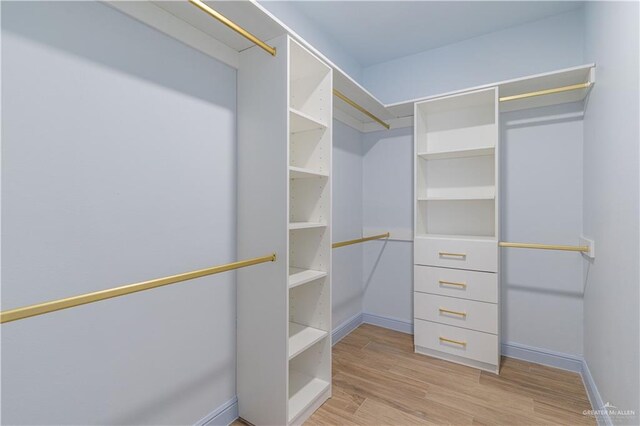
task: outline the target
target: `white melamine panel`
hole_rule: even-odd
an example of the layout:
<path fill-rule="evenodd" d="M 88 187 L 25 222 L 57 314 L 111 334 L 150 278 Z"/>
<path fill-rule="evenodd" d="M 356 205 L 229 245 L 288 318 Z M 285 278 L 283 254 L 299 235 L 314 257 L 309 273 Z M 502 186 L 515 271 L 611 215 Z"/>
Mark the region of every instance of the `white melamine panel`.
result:
<path fill-rule="evenodd" d="M 418 196 L 418 201 L 447 201 L 470 200 L 491 200 L 495 199 L 496 193 L 495 186 L 491 185 L 484 186 L 454 187 L 432 188 L 427 188 L 423 196 Z"/>
<path fill-rule="evenodd" d="M 436 322 L 488 333 L 497 334 L 498 328 L 498 312 L 497 305 L 493 303 L 482 302 L 437 295 L 416 292 L 414 295 L 414 318 Z"/>
<path fill-rule="evenodd" d="M 462 200 L 450 200 L 443 199 L 431 201 L 416 201 L 416 232 L 418 236 L 430 234 L 476 237 L 491 237 L 495 235 L 496 213 L 494 199 Z"/>
<path fill-rule="evenodd" d="M 332 92 L 331 81 L 331 69 L 312 55 L 308 50 L 293 41 L 290 45 L 290 106 L 292 110 L 297 110 L 312 120 L 325 125 L 329 125 L 332 118 L 331 113 Z"/>
<path fill-rule="evenodd" d="M 498 250 L 497 241 L 492 239 L 469 239 L 450 237 L 424 237 L 416 236 L 414 243 L 414 262 L 420 265 L 446 267 L 482 271 L 493 272 L 497 272 Z"/>
<path fill-rule="evenodd" d="M 289 381 L 290 396 L 289 401 L 289 422 L 294 423 L 297 419 L 306 409 L 310 407 L 317 398 L 330 388 L 330 382 L 301 372 L 291 371 Z"/>
<path fill-rule="evenodd" d="M 291 288 L 308 283 L 327 276 L 327 272 L 307 269 L 303 269 L 294 267 L 289 267 L 289 287 Z"/>
<path fill-rule="evenodd" d="M 331 260 L 331 154 L 332 146 L 331 93 L 332 77 L 331 70 L 296 42 L 289 39 L 289 64 L 290 86 L 289 107 L 291 120 L 289 134 L 289 267 L 297 271 L 289 282 L 289 346 L 290 368 L 288 422 L 303 422 L 330 394 L 331 362 L 331 280 L 330 276 Z"/>
<path fill-rule="evenodd" d="M 326 331 L 331 331 L 330 317 L 331 307 L 330 293 L 327 279 L 325 278 L 290 289 L 289 294 L 290 301 L 289 318 L 291 322 L 307 326 Z"/>
<path fill-rule="evenodd" d="M 312 327 L 290 322 L 289 325 L 289 359 L 291 359 L 298 355 L 322 339 L 328 336 L 328 332 L 326 331 L 317 329 Z"/>
<path fill-rule="evenodd" d="M 293 133 L 305 132 L 307 131 L 326 128 L 327 126 L 324 122 L 320 122 L 317 118 L 299 110 L 290 107 L 290 132 Z"/>
<path fill-rule="evenodd" d="M 289 423 L 296 422 L 298 416 L 304 412 L 306 408 L 312 405 L 316 399 L 322 395 L 326 390 L 330 389 L 331 379 L 331 367 L 330 369 L 331 357 L 326 355 L 331 352 L 331 339 L 327 338 L 321 340 L 304 351 L 294 358 L 289 361 Z"/>
<path fill-rule="evenodd" d="M 495 112 L 495 89 L 486 90 L 427 101 L 416 105 L 416 115 L 415 120 L 417 141 L 417 152 L 426 154 L 494 147 L 497 141 L 496 136 L 498 131 Z"/>
<path fill-rule="evenodd" d="M 426 189 L 441 189 L 461 187 L 467 187 L 472 188 L 476 187 L 495 186 L 495 157 L 491 155 L 433 160 L 427 160 L 419 159 L 417 173 L 418 197 Z"/>
<path fill-rule="evenodd" d="M 290 222 L 289 227 L 290 230 L 313 229 L 311 228 L 322 228 L 327 227 L 325 223 L 318 222 L 302 221 L 298 221 L 296 222 Z"/>
<path fill-rule="evenodd" d="M 414 265 L 414 291 L 420 292 L 493 303 L 497 303 L 498 299 L 498 277 L 496 273 L 471 271 L 465 270 Z"/>
<path fill-rule="evenodd" d="M 485 333 L 423 320 L 416 319 L 414 325 L 414 341 L 416 346 L 425 348 L 440 352 L 478 361 L 495 366 L 499 366 L 498 338 L 495 334 Z M 441 340 L 441 338 L 460 342 L 460 344 Z"/>
<path fill-rule="evenodd" d="M 453 150 L 446 151 L 442 152 L 418 152 L 417 155 L 418 156 L 425 160 L 447 159 L 452 158 L 479 157 L 477 156 L 493 155 L 495 151 L 495 147 L 491 146 L 492 147 L 485 147 L 465 149 Z"/>
<path fill-rule="evenodd" d="M 331 251 L 326 247 L 330 242 L 330 234 L 325 226 L 320 227 L 290 231 L 289 254 L 289 258 L 290 266 L 302 269 L 309 269 L 319 271 L 329 271 Z"/>
<path fill-rule="evenodd" d="M 311 170 L 323 174 L 329 174 L 331 171 L 329 167 L 331 158 L 331 133 L 330 129 L 324 128 L 300 132 L 290 134 L 290 165 L 293 167 L 298 167 Z"/>
<path fill-rule="evenodd" d="M 238 74 L 238 219 L 238 259 L 244 259 L 276 252 L 279 259 L 268 268 L 244 268 L 237 271 L 237 388 L 240 416 L 253 424 L 286 424 L 287 412 L 288 318 L 288 266 L 287 262 L 288 212 L 288 148 L 286 143 L 288 134 L 287 75 L 286 53 L 273 57 L 256 47 L 241 52 Z M 287 37 L 271 40 L 281 54 L 287 52 Z"/>
<path fill-rule="evenodd" d="M 289 169 L 290 175 L 289 173 L 290 179 L 304 179 L 309 178 L 328 177 L 328 174 L 324 172 L 319 172 L 315 170 L 306 168 L 290 166 Z"/>
<path fill-rule="evenodd" d="M 290 179 L 290 203 L 290 212 L 289 219 L 291 223 L 298 222 L 311 222 L 327 224 L 330 213 L 330 187 L 328 177 L 316 177 L 314 178 Z M 300 171 L 294 171 L 295 174 L 299 175 Z"/>
<path fill-rule="evenodd" d="M 526 76 L 479 86 L 407 101 L 403 101 L 388 105 L 388 112 L 397 117 L 408 117 L 414 115 L 414 103 L 418 103 L 447 96 L 460 95 L 467 92 L 489 88 L 498 87 L 501 96 L 512 95 L 587 82 L 588 81 L 595 82 L 595 64 L 591 63 L 580 66 L 557 70 L 540 74 Z M 500 104 L 500 112 L 534 108 L 564 103 L 570 103 L 579 101 L 585 98 L 589 90 L 576 90 L 555 95 L 534 97 L 512 102 L 504 102 Z"/>

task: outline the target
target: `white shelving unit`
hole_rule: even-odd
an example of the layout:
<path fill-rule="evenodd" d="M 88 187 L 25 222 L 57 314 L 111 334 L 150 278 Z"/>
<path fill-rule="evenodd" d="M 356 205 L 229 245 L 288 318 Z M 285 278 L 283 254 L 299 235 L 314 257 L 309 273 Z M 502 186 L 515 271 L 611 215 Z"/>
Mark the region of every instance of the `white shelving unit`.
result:
<path fill-rule="evenodd" d="M 498 92 L 495 87 L 457 95 L 433 99 L 415 104 L 415 166 L 414 305 L 415 327 L 414 341 L 416 352 L 457 362 L 494 372 L 499 372 L 499 314 L 498 303 L 481 303 L 471 300 L 478 294 L 484 294 L 488 300 L 498 300 L 498 195 Z M 450 287 L 459 291 L 452 294 Z"/>
<path fill-rule="evenodd" d="M 241 52 L 238 76 L 238 135 L 239 143 L 238 212 L 238 258 L 247 258 L 276 248 L 278 260 L 267 274 L 249 268 L 238 271 L 238 390 L 240 417 L 253 424 L 301 424 L 331 395 L 331 225 L 332 69 L 287 35 L 270 40 L 279 53 L 273 57 L 254 47 Z"/>

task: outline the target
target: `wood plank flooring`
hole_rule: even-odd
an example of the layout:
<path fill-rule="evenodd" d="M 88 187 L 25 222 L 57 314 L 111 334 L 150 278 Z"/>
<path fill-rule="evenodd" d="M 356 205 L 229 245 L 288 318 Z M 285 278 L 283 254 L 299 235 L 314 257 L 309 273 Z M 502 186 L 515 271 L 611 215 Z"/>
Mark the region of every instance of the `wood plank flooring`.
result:
<path fill-rule="evenodd" d="M 412 336 L 371 325 L 363 324 L 333 347 L 333 396 L 308 419 L 306 425 L 552 425 L 571 425 L 596 424 L 595 419 L 582 414 L 583 410 L 591 409 L 581 378 L 578 374 L 504 357 L 500 376 L 414 353 Z"/>

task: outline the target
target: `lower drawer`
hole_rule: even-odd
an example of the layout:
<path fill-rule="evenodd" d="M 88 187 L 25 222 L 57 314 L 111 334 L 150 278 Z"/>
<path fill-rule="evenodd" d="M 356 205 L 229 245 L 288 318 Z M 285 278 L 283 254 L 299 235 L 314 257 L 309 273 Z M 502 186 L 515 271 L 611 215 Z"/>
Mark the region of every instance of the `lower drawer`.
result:
<path fill-rule="evenodd" d="M 466 329 L 417 319 L 414 320 L 414 345 L 474 360 L 493 365 L 499 365 L 498 339 L 496 335 Z"/>
<path fill-rule="evenodd" d="M 488 302 L 497 303 L 498 299 L 498 278 L 497 273 L 483 272 L 415 265 L 414 268 L 414 290 L 421 292 Z"/>
<path fill-rule="evenodd" d="M 467 300 L 444 296 L 414 292 L 414 315 L 416 318 L 470 329 L 490 333 L 497 334 L 498 330 L 498 315 L 497 304 Z"/>

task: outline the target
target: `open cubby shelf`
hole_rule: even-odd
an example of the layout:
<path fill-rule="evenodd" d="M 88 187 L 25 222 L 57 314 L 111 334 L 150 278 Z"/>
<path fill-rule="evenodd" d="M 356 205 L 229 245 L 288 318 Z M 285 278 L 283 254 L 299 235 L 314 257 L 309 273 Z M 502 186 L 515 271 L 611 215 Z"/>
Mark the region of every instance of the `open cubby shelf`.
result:
<path fill-rule="evenodd" d="M 417 153 L 417 156 L 423 159 L 428 160 L 473 157 L 482 156 L 493 155 L 495 151 L 495 147 L 490 146 L 488 147 L 482 147 L 444 151 L 422 152 Z"/>
<path fill-rule="evenodd" d="M 418 197 L 418 201 L 444 201 L 467 200 L 495 200 L 496 192 L 495 186 L 477 186 L 475 187 L 461 187 L 439 188 L 427 188 L 425 197 Z"/>
<path fill-rule="evenodd" d="M 328 336 L 328 332 L 311 327 L 295 323 L 296 322 L 289 322 L 289 359 L 292 359 L 322 339 Z"/>
<path fill-rule="evenodd" d="M 289 422 L 292 422 L 307 408 L 324 392 L 329 388 L 330 384 L 328 381 L 309 375 L 296 371 L 289 371 L 289 387 L 290 391 L 289 402 Z"/>
<path fill-rule="evenodd" d="M 293 133 L 305 132 L 318 129 L 323 129 L 327 127 L 324 123 L 308 114 L 290 107 L 290 132 Z"/>
<path fill-rule="evenodd" d="M 415 206 L 416 235 L 439 235 L 495 237 L 497 220 L 496 209 L 496 150 L 498 135 L 496 108 L 496 93 L 494 88 L 465 94 L 431 100 L 416 105 L 415 114 L 416 147 L 415 180 L 416 201 Z"/>
<path fill-rule="evenodd" d="M 289 166 L 289 175 L 290 179 L 296 179 L 317 178 L 325 178 L 329 176 L 328 172 L 323 172 L 301 167 Z"/>
<path fill-rule="evenodd" d="M 290 222 L 289 225 L 289 229 L 293 231 L 293 230 L 297 230 L 315 228 L 322 228 L 328 226 L 324 223 L 316 222 Z"/>
<path fill-rule="evenodd" d="M 289 268 L 289 288 L 293 288 L 325 277 L 327 276 L 327 272 L 308 269 L 298 268 L 291 266 Z"/>
<path fill-rule="evenodd" d="M 295 42 L 291 42 L 290 60 L 289 113 L 289 247 L 288 304 L 289 334 L 288 345 L 289 369 L 288 422 L 302 422 L 318 399 L 328 397 L 326 390 L 330 387 L 331 373 L 331 302 L 330 279 L 331 253 L 331 126 L 332 85 L 330 69 Z"/>

